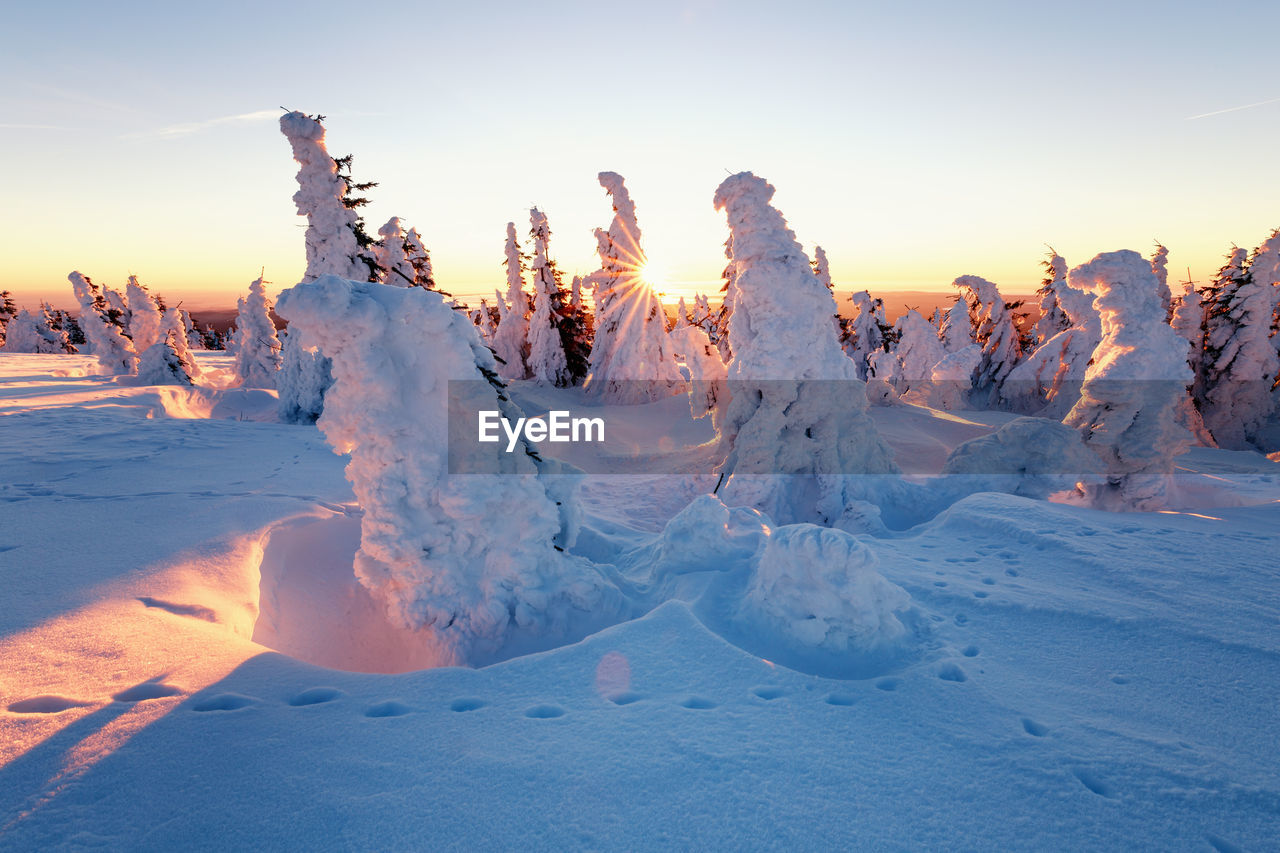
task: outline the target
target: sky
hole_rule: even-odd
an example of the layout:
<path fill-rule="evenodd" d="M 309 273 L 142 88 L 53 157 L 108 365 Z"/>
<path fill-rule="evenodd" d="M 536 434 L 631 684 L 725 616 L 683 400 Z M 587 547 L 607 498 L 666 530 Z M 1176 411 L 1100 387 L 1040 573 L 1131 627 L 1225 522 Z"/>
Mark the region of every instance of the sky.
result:
<path fill-rule="evenodd" d="M 1048 244 L 1075 266 L 1104 251 L 1129 247 L 1149 255 L 1157 238 L 1170 248 L 1171 279 L 1206 281 L 1234 242 L 1252 249 L 1279 225 L 1280 80 L 1268 34 L 1280 26 L 1280 4 L 847 2 L 425 3 L 362 8 L 347 2 L 119 3 L 10 4 L 0 56 L 0 145 L 7 162 L 0 221 L 0 285 L 26 306 L 41 298 L 71 304 L 67 273 L 74 269 L 116 286 L 132 273 L 171 304 L 230 307 L 263 268 L 275 292 L 296 283 L 304 270 L 303 221 L 292 206 L 296 168 L 276 121 L 284 108 L 325 115 L 330 153 L 354 155 L 354 177 L 379 182 L 364 213 L 371 234 L 393 214 L 423 233 L 441 287 L 469 299 L 503 284 L 502 249 L 508 220 L 527 235 L 530 205 L 547 212 L 553 233 L 550 254 L 569 275 L 595 270 L 593 228 L 607 226 L 613 211 L 595 176 L 602 169 L 622 173 L 635 200 L 645 247 L 669 297 L 718 290 L 727 226 L 711 199 L 725 176 L 750 169 L 778 188 L 774 200 L 807 250 L 825 247 L 838 290 L 945 290 L 959 274 L 982 274 L 1013 294 L 1034 291 Z"/>

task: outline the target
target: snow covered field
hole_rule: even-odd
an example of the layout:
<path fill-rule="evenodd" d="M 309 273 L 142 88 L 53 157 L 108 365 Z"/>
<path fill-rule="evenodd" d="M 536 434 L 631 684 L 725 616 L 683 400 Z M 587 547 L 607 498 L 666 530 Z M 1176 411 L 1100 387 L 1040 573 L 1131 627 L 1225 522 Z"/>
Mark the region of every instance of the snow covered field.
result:
<path fill-rule="evenodd" d="M 342 466 L 315 427 L 277 424 L 273 393 L 230 388 L 228 357 L 200 352 L 202 387 L 131 387 L 98 375 L 91 357 L 0 354 L 0 724 L 0 849 L 647 849 L 1275 849 L 1280 832 L 1280 466 L 1258 454 L 1196 448 L 1181 458 L 1171 511 L 1120 514 L 984 491 L 897 521 L 879 536 L 858 536 L 860 558 L 911 597 L 898 614 L 908 640 L 883 653 L 809 654 L 734 617 L 753 555 L 774 533 L 758 516 L 725 516 L 695 498 L 715 485 L 709 475 L 588 477 L 583 490 L 584 529 L 574 549 L 605 570 L 624 597 L 581 641 L 510 658 L 484 669 L 421 669 L 413 634 L 391 624 L 351 573 L 360 516 Z M 868 409 L 883 439 L 916 468 L 941 465 L 954 445 L 989 432 L 1012 416 L 894 406 Z M 656 454 L 662 436 L 696 436 L 668 400 L 637 407 L 628 440 Z"/>

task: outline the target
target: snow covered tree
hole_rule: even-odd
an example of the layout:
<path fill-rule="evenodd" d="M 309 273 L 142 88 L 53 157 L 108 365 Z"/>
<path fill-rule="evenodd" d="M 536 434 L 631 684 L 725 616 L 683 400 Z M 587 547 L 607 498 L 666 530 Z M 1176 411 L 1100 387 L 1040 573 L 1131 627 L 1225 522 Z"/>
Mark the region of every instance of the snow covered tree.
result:
<path fill-rule="evenodd" d="M 232 368 L 240 386 L 255 388 L 275 388 L 282 362 L 281 343 L 270 315 L 272 304 L 266 293 L 264 280 L 261 276 L 250 284 L 248 296 L 241 302 L 236 324 L 237 331 L 236 335 L 237 345 Z"/>
<path fill-rule="evenodd" d="M 499 361 L 499 372 L 504 380 L 523 380 L 529 375 L 526 360 L 528 348 L 528 301 L 524 289 L 524 273 L 527 267 L 524 253 L 520 249 L 514 222 L 508 222 L 504 251 L 508 285 L 505 299 L 499 294 L 500 319 L 492 344 L 494 352 Z"/>
<path fill-rule="evenodd" d="M 407 287 L 416 285 L 416 273 L 408 259 L 406 249 L 406 235 L 402 229 L 399 217 L 392 216 L 378 231 L 380 239 L 372 245 L 372 252 L 383 273 L 385 283 L 395 286 Z"/>
<path fill-rule="evenodd" d="M 868 377 L 870 369 L 870 360 L 874 353 L 885 350 L 886 341 L 883 329 L 883 301 L 872 297 L 866 290 L 849 295 L 857 313 L 844 324 L 841 339 L 844 352 L 853 360 L 859 378 L 864 380 Z"/>
<path fill-rule="evenodd" d="M 294 159 L 300 166 L 296 177 L 299 188 L 292 198 L 299 214 L 308 218 L 305 240 L 307 265 L 303 277 L 305 283 L 326 274 L 334 274 L 346 279 L 376 281 L 381 270 L 371 251 L 373 240 L 367 233 L 358 211 L 368 200 L 355 194 L 374 187 L 376 183 L 357 183 L 350 177 L 351 155 L 335 159 L 328 152 L 321 117 L 312 117 L 300 112 L 288 112 L 280 118 L 280 131 L 289 141 Z M 286 337 L 287 348 L 300 347 L 300 352 L 281 354 L 288 369 L 282 370 L 276 381 L 280 396 L 281 416 L 288 422 L 313 422 L 318 414 L 314 407 L 322 405 L 325 388 L 308 385 L 294 386 L 294 382 L 324 382 L 332 374 L 327 363 L 309 364 L 325 357 L 301 334 Z"/>
<path fill-rule="evenodd" d="M 101 312 L 106 320 L 117 327 L 126 338 L 131 338 L 131 332 L 128 322 L 129 316 L 128 303 L 124 295 L 108 286 L 103 285 L 101 291 L 101 300 L 103 300 L 103 308 Z"/>
<path fill-rule="evenodd" d="M 678 299 L 672 329 L 682 328 L 690 325 L 688 311 L 683 296 Z"/>
<path fill-rule="evenodd" d="M 193 381 L 200 377 L 202 372 L 193 355 L 190 341 L 192 334 L 190 318 L 178 305 L 166 311 L 163 315 L 164 323 L 161 334 L 169 337 L 173 349 L 189 378 Z"/>
<path fill-rule="evenodd" d="M 534 290 L 534 308 L 528 324 L 528 368 L 530 376 L 536 382 L 562 387 L 571 385 L 560 328 L 563 309 L 563 286 L 559 272 L 547 255 L 550 232 L 547 216 L 535 207 L 530 210 L 531 235 L 534 245 L 534 256 L 531 267 Z"/>
<path fill-rule="evenodd" d="M 1017 364 L 1000 385 L 1000 401 L 1010 410 L 1046 417 L 1061 418 L 1075 405 L 1094 351 L 1102 337 L 1100 316 L 1094 306 L 1094 294 L 1074 287 L 1064 279 L 1053 284 L 1055 310 L 1059 312 L 1067 327 L 1045 340 Z"/>
<path fill-rule="evenodd" d="M 190 373 L 191 362 L 183 358 L 178 352 L 179 338 L 170 327 L 164 330 L 164 337 L 143 351 L 139 359 L 137 383 L 143 385 L 171 385 L 192 386 L 192 380 Z"/>
<path fill-rule="evenodd" d="M 67 341 L 65 332 L 54 330 L 47 304 L 42 306 L 39 312 L 21 310 L 9 320 L 3 342 L 0 346 L 0 351 L 12 353 L 59 354 L 75 351 Z"/>
<path fill-rule="evenodd" d="M 814 251 L 815 256 L 811 263 L 815 275 L 821 284 L 826 287 L 829 291 L 834 292 L 834 285 L 830 273 L 828 258 L 824 250 L 821 246 L 815 246 Z"/>
<path fill-rule="evenodd" d="M 137 373 L 137 354 L 130 340 L 121 333 L 120 329 L 110 318 L 111 311 L 98 287 L 90 279 L 74 270 L 68 277 L 80 308 L 79 322 L 92 352 L 107 375 L 131 375 Z"/>
<path fill-rule="evenodd" d="M 900 317 L 896 325 L 898 338 L 895 354 L 898 364 L 896 390 L 903 395 L 912 389 L 928 385 L 931 381 L 933 367 L 945 357 L 946 353 L 933 325 L 913 308 Z"/>
<path fill-rule="evenodd" d="M 419 233 L 414 227 L 405 235 L 404 246 L 405 257 L 413 271 L 413 283 L 417 286 L 427 289 L 436 289 L 436 284 L 433 275 L 433 269 L 429 251 L 426 248 Z"/>
<path fill-rule="evenodd" d="M 137 277 L 130 275 L 126 286 L 127 308 L 127 317 L 126 326 L 136 351 L 140 354 L 153 345 L 161 340 L 163 318 L 158 306 L 147 289 L 139 283 Z"/>
<path fill-rule="evenodd" d="M 608 229 L 595 229 L 602 268 L 596 273 L 595 306 L 595 338 L 591 349 L 586 390 L 609 403 L 626 404 L 644 403 L 667 396 L 682 387 L 683 381 L 668 342 L 665 316 L 658 297 L 639 274 L 646 261 L 634 206 L 621 176 L 612 172 L 602 172 L 597 176 L 601 185 L 611 197 L 615 215 Z"/>
<path fill-rule="evenodd" d="M 4 290 L 0 292 L 0 346 L 5 342 L 7 326 L 11 319 L 16 316 L 18 310 L 9 290 Z"/>
<path fill-rule="evenodd" d="M 495 476 L 451 476 L 451 451 L 471 453 L 448 442 L 451 394 L 467 393 L 468 401 L 515 418 L 519 410 L 494 387 L 497 365 L 463 313 L 449 308 L 438 293 L 419 288 L 389 288 L 330 277 L 294 287 L 280 296 L 279 309 L 294 328 L 303 328 L 333 360 L 334 377 L 319 426 L 336 452 L 351 454 L 346 473 L 363 510 L 360 547 L 355 558 L 356 577 L 386 608 L 393 622 L 420 633 L 439 665 L 482 665 L 499 656 L 505 643 L 573 632 L 577 621 L 617 606 L 606 599 L 607 585 L 589 563 L 562 550 L 573 544 L 576 478 L 543 476 L 564 470 L 530 452 L 505 453 L 498 445 L 476 444 L 474 459 L 494 466 Z"/>
<path fill-rule="evenodd" d="M 1093 260 L 1070 271 L 1069 282 L 1074 288 L 1092 292 L 1101 318 L 1102 337 L 1087 372 L 1080 398 L 1063 422 L 1081 431 L 1086 444 L 1105 462 L 1106 482 L 1086 487 L 1086 492 L 1099 508 L 1150 510 L 1163 507 L 1176 456 L 1186 451 L 1192 436 L 1178 421 L 1177 414 L 1190 375 L 1185 356 L 1185 342 L 1166 323 L 1158 281 L 1149 262 L 1136 252 L 1125 250 L 1097 255 Z"/>
<path fill-rule="evenodd" d="M 1169 250 L 1162 244 L 1157 241 L 1156 248 L 1151 260 L 1151 265 L 1153 273 L 1156 277 L 1159 284 L 1159 292 L 1162 304 L 1166 313 L 1166 319 L 1171 316 L 1171 302 L 1172 296 L 1168 281 L 1168 260 Z"/>
<path fill-rule="evenodd" d="M 1278 229 L 1255 251 L 1246 270 L 1243 249 L 1235 249 L 1209 290 L 1205 324 L 1203 375 L 1200 379 L 1198 402 L 1204 422 L 1220 447 L 1239 450 L 1249 449 L 1273 410 L 1272 388 L 1280 371 L 1280 361 L 1271 338 L 1271 328 L 1277 305 L 1276 280 L 1280 279 L 1280 233 Z"/>
<path fill-rule="evenodd" d="M 1035 327 L 1036 344 L 1041 345 L 1071 326 L 1071 320 L 1061 306 L 1060 293 L 1066 286 L 1067 266 L 1066 261 L 1051 248 L 1049 256 L 1042 264 L 1046 273 L 1041 285 L 1037 292 L 1041 297 L 1039 305 L 1040 315 Z"/>
<path fill-rule="evenodd" d="M 969 318 L 968 306 L 964 299 L 957 297 L 955 302 L 952 306 L 943 316 L 939 326 L 938 334 L 945 350 L 948 354 L 956 352 L 966 348 L 975 343 L 973 328 Z"/>
<path fill-rule="evenodd" d="M 967 307 L 976 342 L 982 345 L 982 357 L 975 375 L 973 394 L 978 405 L 989 408 L 1000 399 L 1000 387 L 1022 356 L 1022 341 L 1013 309 L 1017 305 L 1006 303 L 995 284 L 978 276 L 966 275 L 956 279 L 952 284 L 959 289 Z"/>
<path fill-rule="evenodd" d="M 851 360 L 842 351 L 830 319 L 836 308 L 832 294 L 815 276 L 806 255 L 780 212 L 770 204 L 775 187 L 747 171 L 726 178 L 714 196 L 715 209 L 725 211 L 732 236 L 734 276 L 729 294 L 734 307 L 728 323 L 733 355 L 727 369 L 730 394 L 720 437 L 728 453 L 720 470 L 727 480 L 722 491 L 726 503 L 755 506 L 780 523 L 801 522 L 861 526 L 853 519 L 867 509 L 867 479 L 848 474 L 888 474 L 898 470 L 868 415 L 865 389 Z"/>

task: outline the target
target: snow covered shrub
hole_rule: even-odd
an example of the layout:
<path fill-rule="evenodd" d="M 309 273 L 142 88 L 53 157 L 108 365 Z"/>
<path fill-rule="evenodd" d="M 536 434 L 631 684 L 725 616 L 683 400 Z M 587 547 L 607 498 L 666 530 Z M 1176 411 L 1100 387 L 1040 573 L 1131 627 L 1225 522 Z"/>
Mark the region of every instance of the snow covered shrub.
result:
<path fill-rule="evenodd" d="M 248 296 L 240 302 L 236 323 L 236 337 L 237 343 L 233 368 L 241 386 L 253 388 L 275 388 L 282 359 L 280 352 L 281 346 L 274 324 L 270 316 L 271 302 L 266 294 L 264 281 L 261 276 L 250 284 Z"/>
<path fill-rule="evenodd" d="M 198 340 L 199 336 L 193 334 L 190 318 L 185 311 L 178 307 L 174 307 L 165 312 L 163 316 L 162 335 L 167 337 L 172 345 L 175 353 L 182 364 L 191 380 L 198 379 L 202 372 L 193 356 L 190 342 L 193 337 Z"/>
<path fill-rule="evenodd" d="M 778 635 L 795 644 L 836 653 L 859 649 L 870 649 L 900 639 L 906 632 L 896 613 L 908 608 L 911 596 L 876 572 L 878 562 L 868 548 L 847 532 L 805 524 L 776 527 L 764 541 L 764 546 L 749 580 L 740 605 L 739 618 L 752 621 L 761 629 Z"/>
<path fill-rule="evenodd" d="M 859 379 L 866 379 L 870 374 L 870 360 L 874 354 L 884 350 L 885 342 L 882 300 L 874 298 L 866 291 L 851 294 L 850 299 L 857 313 L 844 324 L 841 336 L 841 346 L 854 363 Z"/>
<path fill-rule="evenodd" d="M 1069 491 L 1079 483 L 1093 481 L 1103 473 L 1103 466 L 1097 454 L 1085 446 L 1080 432 L 1060 422 L 1044 418 L 1020 417 L 1007 423 L 994 432 L 962 443 L 949 454 L 941 474 L 962 477 L 962 481 L 942 484 L 943 488 L 962 494 L 984 491 L 1003 492 L 1042 500 L 1055 492 Z"/>
<path fill-rule="evenodd" d="M 1041 298 L 1039 305 L 1040 315 L 1035 327 L 1036 344 L 1041 345 L 1072 325 L 1072 321 L 1062 306 L 1060 294 L 1066 286 L 1067 266 L 1065 259 L 1051 250 L 1048 258 L 1042 262 L 1046 274 L 1037 293 Z"/>
<path fill-rule="evenodd" d="M 730 397 L 721 434 L 728 454 L 720 472 L 728 477 L 723 493 L 727 503 L 755 506 L 782 523 L 810 520 L 837 526 L 870 487 L 855 475 L 895 473 L 897 468 L 868 415 L 864 384 L 858 377 L 854 363 L 842 352 L 830 319 L 836 308 L 832 294 L 814 275 L 809 262 L 781 213 L 769 204 L 775 189 L 748 171 L 726 178 L 713 198 L 717 209 L 725 211 L 732 234 L 734 278 L 730 293 L 735 307 L 728 323 L 733 352 L 728 371 Z"/>
<path fill-rule="evenodd" d="M 130 375 L 137 373 L 137 354 L 131 342 L 108 317 L 109 308 L 98 288 L 88 277 L 74 270 L 68 277 L 80 308 L 79 322 L 94 355 L 107 375 Z"/>
<path fill-rule="evenodd" d="M 395 623 L 420 631 L 441 664 L 486 663 L 508 640 L 564 633 L 584 612 L 601 605 L 605 584 L 589 564 L 560 550 L 572 543 L 574 477 L 542 477 L 541 466 L 553 467 L 528 452 L 508 454 L 494 444 L 491 458 L 499 475 L 449 475 L 449 380 L 469 380 L 467 387 L 480 386 L 488 408 L 511 411 L 514 407 L 500 398 L 495 362 L 466 315 L 447 306 L 439 293 L 419 288 L 394 288 L 326 276 L 282 293 L 278 308 L 293 330 L 304 330 L 332 360 L 333 378 L 318 425 L 336 452 L 351 454 L 346 474 L 364 511 L 355 568 L 358 580 L 383 602 Z"/>
<path fill-rule="evenodd" d="M 916 310 L 911 309 L 901 316 L 896 324 L 898 341 L 894 354 L 898 365 L 895 374 L 895 386 L 900 395 L 915 389 L 927 399 L 934 366 L 944 358 L 946 353 L 934 326 Z"/>
<path fill-rule="evenodd" d="M 515 224 L 511 221 L 507 225 L 506 241 L 504 249 L 508 284 L 505 299 L 498 294 L 499 322 L 492 340 L 493 350 L 499 362 L 499 372 L 503 379 L 516 380 L 527 378 L 528 374 L 526 360 L 528 349 L 528 325 L 527 312 L 528 302 L 524 289 L 525 256 L 520 250 Z"/>
<path fill-rule="evenodd" d="M 682 382 L 674 356 L 669 350 L 665 316 L 660 301 L 641 275 L 646 260 L 634 206 L 621 176 L 612 172 L 602 172 L 597 176 L 601 185 L 611 197 L 615 215 L 608 229 L 595 229 L 602 268 L 595 274 L 595 338 L 592 346 L 586 391 L 612 404 L 632 404 L 648 402 L 668 396 L 680 389 Z"/>
<path fill-rule="evenodd" d="M 1159 293 L 1159 283 L 1148 262 L 1139 253 L 1126 250 L 1101 254 L 1070 272 L 1071 286 L 1093 292 L 1101 320 L 1102 337 L 1086 374 L 1080 398 L 1063 422 L 1080 430 L 1086 443 L 1105 462 L 1106 482 L 1087 488 L 1086 492 L 1100 508 L 1149 510 L 1163 507 L 1176 456 L 1185 451 L 1192 437 L 1177 421 L 1177 412 L 1191 374 L 1186 363 L 1186 342 L 1168 326 Z"/>

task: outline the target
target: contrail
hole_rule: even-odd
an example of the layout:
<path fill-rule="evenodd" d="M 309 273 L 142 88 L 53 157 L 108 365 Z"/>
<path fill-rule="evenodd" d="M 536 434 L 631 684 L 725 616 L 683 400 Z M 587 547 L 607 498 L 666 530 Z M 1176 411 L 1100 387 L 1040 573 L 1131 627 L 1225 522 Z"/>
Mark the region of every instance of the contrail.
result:
<path fill-rule="evenodd" d="M 1193 120 L 1258 107 L 1274 103 L 1280 102 L 1280 98 L 1273 98 L 1264 101 L 1205 113 L 1188 117 L 1184 120 Z"/>

